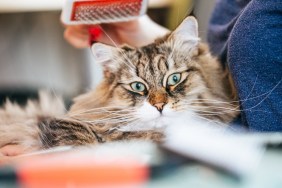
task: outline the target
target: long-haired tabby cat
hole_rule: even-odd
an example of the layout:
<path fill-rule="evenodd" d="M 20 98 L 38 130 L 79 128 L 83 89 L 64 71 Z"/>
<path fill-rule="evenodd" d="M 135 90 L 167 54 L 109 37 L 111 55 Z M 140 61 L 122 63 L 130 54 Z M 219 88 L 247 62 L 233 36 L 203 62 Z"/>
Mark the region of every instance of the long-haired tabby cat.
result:
<path fill-rule="evenodd" d="M 224 71 L 220 63 L 210 54 L 206 45 L 199 42 L 197 27 L 197 21 L 192 17 L 187 17 L 174 32 L 148 45 L 140 48 L 123 47 L 119 48 L 97 43 L 92 46 L 95 61 L 101 64 L 104 69 L 104 78 L 102 82 L 95 90 L 82 95 L 74 99 L 74 103 L 69 112 L 65 113 L 62 103 L 55 98 L 42 93 L 38 102 L 31 101 L 23 108 L 8 102 L 0 111 L 0 147 L 15 145 L 24 148 L 24 152 L 64 145 L 83 145 L 101 143 L 109 141 L 132 139 L 140 138 L 161 141 L 163 137 L 163 127 L 168 123 L 165 118 L 189 120 L 189 116 L 195 116 L 202 119 L 220 122 L 225 124 L 233 120 L 238 114 L 236 99 L 233 86 L 228 72 Z"/>

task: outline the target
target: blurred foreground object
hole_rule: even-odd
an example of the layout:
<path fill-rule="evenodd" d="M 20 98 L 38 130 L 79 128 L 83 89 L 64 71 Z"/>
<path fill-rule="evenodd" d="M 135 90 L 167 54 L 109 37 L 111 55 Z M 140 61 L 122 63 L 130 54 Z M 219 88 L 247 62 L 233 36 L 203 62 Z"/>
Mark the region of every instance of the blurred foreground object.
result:
<path fill-rule="evenodd" d="M 282 166 L 282 154 L 281 147 L 276 150 L 267 150 L 265 153 L 261 152 L 267 143 L 276 144 L 282 143 L 282 134 L 228 134 L 217 130 L 197 128 L 188 128 L 191 132 L 188 139 L 183 137 L 181 132 L 169 137 L 163 146 L 159 147 L 152 142 L 140 141 L 116 142 L 103 144 L 95 146 L 75 148 L 69 147 L 61 148 L 22 156 L 6 162 L 0 166 L 0 187 L 7 187 L 19 183 L 28 187 L 36 187 L 44 185 L 47 187 L 56 187 L 69 186 L 84 187 L 86 186 L 97 187 L 105 186 L 110 187 L 133 187 L 139 187 L 158 188 L 173 187 L 177 181 L 177 187 L 214 187 L 218 188 L 239 187 L 257 188 L 262 187 L 280 187 L 277 185 L 282 185 L 281 179 L 282 175 L 279 172 Z M 235 168 L 235 171 L 226 174 L 220 167 Z M 252 160 L 258 163 L 254 166 L 244 162 L 248 161 L 254 164 Z M 170 151 L 178 151 L 175 153 L 170 153 Z M 266 175 L 273 172 L 272 176 Z M 251 151 L 245 151 L 248 147 Z M 222 154 L 225 152 L 229 152 L 229 154 Z M 181 139 L 181 146 L 178 146 Z M 202 136 L 206 136 L 205 140 Z M 230 156 L 234 153 L 234 157 Z M 249 167 L 253 168 L 249 171 Z M 213 161 L 215 159 L 219 161 Z"/>

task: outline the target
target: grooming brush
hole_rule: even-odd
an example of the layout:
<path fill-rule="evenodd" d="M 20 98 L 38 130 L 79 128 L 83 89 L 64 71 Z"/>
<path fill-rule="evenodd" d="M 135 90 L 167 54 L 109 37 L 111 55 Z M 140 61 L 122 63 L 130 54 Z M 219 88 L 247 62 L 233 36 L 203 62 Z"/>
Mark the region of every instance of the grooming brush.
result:
<path fill-rule="evenodd" d="M 67 0 L 62 12 L 61 19 L 64 24 L 69 25 L 95 25 L 105 23 L 112 23 L 116 22 L 129 21 L 137 18 L 146 13 L 147 8 L 148 0 Z M 90 36 L 90 40 L 91 44 L 101 33 L 100 27 L 90 27 L 89 32 Z"/>

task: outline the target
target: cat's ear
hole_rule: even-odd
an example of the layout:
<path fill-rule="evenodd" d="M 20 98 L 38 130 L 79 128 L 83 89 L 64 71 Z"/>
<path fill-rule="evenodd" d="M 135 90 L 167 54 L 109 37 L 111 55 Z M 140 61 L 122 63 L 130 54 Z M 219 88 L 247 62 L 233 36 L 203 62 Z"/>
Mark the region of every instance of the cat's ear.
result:
<path fill-rule="evenodd" d="M 193 47 L 197 45 L 199 41 L 198 32 L 198 25 L 197 21 L 194 17 L 190 16 L 188 17 L 182 21 L 182 23 L 172 32 L 171 36 L 176 43 L 182 46 L 183 45 L 187 47 Z"/>
<path fill-rule="evenodd" d="M 91 48 L 94 57 L 94 61 L 98 63 L 103 66 L 104 71 L 115 72 L 118 68 L 119 66 L 116 60 L 115 62 L 114 59 L 118 56 L 119 52 L 119 48 L 113 47 L 112 46 L 100 43 L 94 43 Z"/>

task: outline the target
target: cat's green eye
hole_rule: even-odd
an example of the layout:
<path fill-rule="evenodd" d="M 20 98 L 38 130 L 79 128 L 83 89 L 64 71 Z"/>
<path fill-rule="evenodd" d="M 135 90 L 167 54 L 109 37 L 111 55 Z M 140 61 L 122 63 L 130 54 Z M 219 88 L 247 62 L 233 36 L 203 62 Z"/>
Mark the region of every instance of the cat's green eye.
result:
<path fill-rule="evenodd" d="M 138 92 L 144 92 L 146 88 L 144 84 L 140 82 L 132 82 L 134 83 L 130 83 L 132 84 L 130 85 L 133 91 Z"/>
<path fill-rule="evenodd" d="M 168 77 L 167 84 L 169 86 L 173 86 L 180 82 L 181 78 L 181 74 L 180 73 L 177 73 L 173 74 Z"/>

